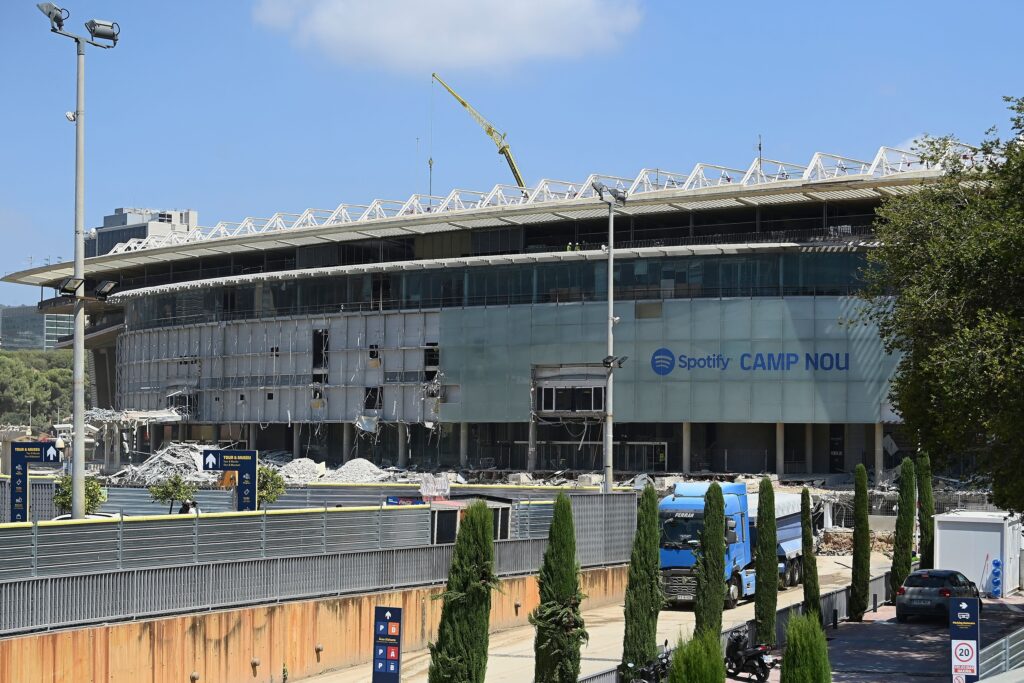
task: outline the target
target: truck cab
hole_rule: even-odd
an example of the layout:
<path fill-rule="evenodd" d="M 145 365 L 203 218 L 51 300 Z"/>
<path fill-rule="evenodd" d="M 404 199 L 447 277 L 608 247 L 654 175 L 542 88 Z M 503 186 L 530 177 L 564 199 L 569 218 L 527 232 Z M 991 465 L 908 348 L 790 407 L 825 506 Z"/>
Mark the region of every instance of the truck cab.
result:
<path fill-rule="evenodd" d="M 663 588 L 668 601 L 676 603 L 694 602 L 696 594 L 696 556 L 694 551 L 699 548 L 699 541 L 704 525 L 704 498 L 710 484 L 706 482 L 677 483 L 671 494 L 659 502 L 660 560 Z M 725 504 L 726 532 L 725 581 L 727 585 L 725 597 L 727 607 L 733 607 L 741 596 L 752 594 L 754 589 L 754 573 L 748 570 L 752 564 L 751 540 L 747 491 L 744 483 L 722 483 L 721 487 Z"/>

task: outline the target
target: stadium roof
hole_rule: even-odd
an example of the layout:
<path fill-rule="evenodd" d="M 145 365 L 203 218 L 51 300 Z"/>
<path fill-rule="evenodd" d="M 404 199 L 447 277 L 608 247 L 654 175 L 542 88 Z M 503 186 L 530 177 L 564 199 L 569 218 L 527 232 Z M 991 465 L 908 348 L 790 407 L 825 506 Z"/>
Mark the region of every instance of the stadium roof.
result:
<path fill-rule="evenodd" d="M 594 174 L 580 183 L 545 179 L 531 189 L 499 184 L 487 192 L 455 189 L 446 196 L 413 195 L 406 200 L 376 200 L 367 205 L 340 204 L 336 209 L 308 209 L 300 213 L 278 213 L 268 218 L 246 218 L 240 222 L 222 222 L 212 227 L 130 240 L 115 247 L 110 253 L 86 259 L 86 273 L 91 276 L 177 260 L 376 238 L 423 235 L 431 233 L 596 218 L 608 213 L 592 186 L 595 181 L 625 191 L 629 201 L 617 210 L 624 214 L 662 213 L 803 202 L 872 199 L 904 193 L 941 173 L 941 169 L 909 151 L 882 146 L 871 161 L 817 152 L 805 166 L 756 157 L 746 170 L 699 162 L 690 173 L 676 173 L 659 169 L 644 169 L 634 178 Z M 51 285 L 73 274 L 73 262 L 66 261 L 7 274 L 6 282 L 35 285 Z"/>

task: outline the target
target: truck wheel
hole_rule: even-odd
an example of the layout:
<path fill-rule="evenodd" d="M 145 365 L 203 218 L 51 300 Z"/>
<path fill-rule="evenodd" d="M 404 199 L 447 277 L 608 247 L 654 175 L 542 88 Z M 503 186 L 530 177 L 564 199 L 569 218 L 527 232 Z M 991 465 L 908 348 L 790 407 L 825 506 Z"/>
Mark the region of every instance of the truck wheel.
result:
<path fill-rule="evenodd" d="M 739 578 L 734 576 L 727 584 L 727 596 L 725 602 L 725 609 L 730 610 L 735 609 L 738 603 L 740 594 L 740 587 Z"/>

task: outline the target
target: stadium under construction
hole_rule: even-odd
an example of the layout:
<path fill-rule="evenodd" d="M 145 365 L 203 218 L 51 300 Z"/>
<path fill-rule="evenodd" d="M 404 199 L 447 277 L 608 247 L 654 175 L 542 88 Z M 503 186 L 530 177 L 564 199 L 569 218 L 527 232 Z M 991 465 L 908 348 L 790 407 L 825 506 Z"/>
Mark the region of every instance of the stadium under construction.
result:
<path fill-rule="evenodd" d="M 859 272 L 873 243 L 874 211 L 885 198 L 917 190 L 942 172 L 911 152 L 882 147 L 870 161 L 818 153 L 804 165 L 758 158 L 746 169 L 699 163 L 689 174 L 646 168 L 634 177 L 595 175 L 578 182 L 544 180 L 527 190 L 513 185 L 327 209 L 157 232 L 128 239 L 86 261 L 87 291 L 108 294 L 89 298 L 87 339 L 95 405 L 135 410 L 177 409 L 183 421 L 134 433 L 137 450 L 149 450 L 170 439 L 237 441 L 335 462 L 356 456 L 401 465 L 543 470 L 600 470 L 605 406 L 609 206 L 598 193 L 602 186 L 616 190 L 614 255 L 615 351 L 614 436 L 615 469 L 622 471 L 727 471 L 826 472 L 887 465 L 899 446 L 890 436 L 899 423 L 886 398 L 896 359 L 886 354 L 875 327 L 857 319 Z M 71 298 L 56 293 L 73 266 L 69 261 L 9 274 L 6 281 L 55 289 L 39 306 L 46 312 L 70 311 Z"/>

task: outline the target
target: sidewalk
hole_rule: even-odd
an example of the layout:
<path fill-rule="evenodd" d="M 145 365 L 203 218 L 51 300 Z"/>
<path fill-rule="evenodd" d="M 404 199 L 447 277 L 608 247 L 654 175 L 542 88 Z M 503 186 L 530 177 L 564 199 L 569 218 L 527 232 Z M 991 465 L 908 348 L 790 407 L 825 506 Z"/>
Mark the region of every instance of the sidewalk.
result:
<path fill-rule="evenodd" d="M 590 639 L 581 652 L 581 675 L 596 673 L 617 665 L 621 659 L 623 634 L 622 603 L 583 612 Z M 534 628 L 526 626 L 491 634 L 486 683 L 521 683 L 532 680 Z M 663 610 L 660 615 L 658 630 L 659 643 L 667 640 L 673 645 L 680 636 L 689 637 L 693 629 L 693 613 L 691 608 Z M 823 593 L 849 584 L 851 557 L 818 557 L 820 585 Z M 368 662 L 361 665 L 304 679 L 301 683 L 371 683 L 371 668 Z M 430 660 L 428 649 L 403 653 L 402 683 L 425 683 Z M 723 612 L 723 627 L 727 628 L 753 618 L 753 601 L 747 601 L 734 610 Z M 779 592 L 779 608 L 803 601 L 802 585 Z M 878 574 L 888 569 L 891 562 L 879 553 L 872 556 L 872 574 Z"/>

